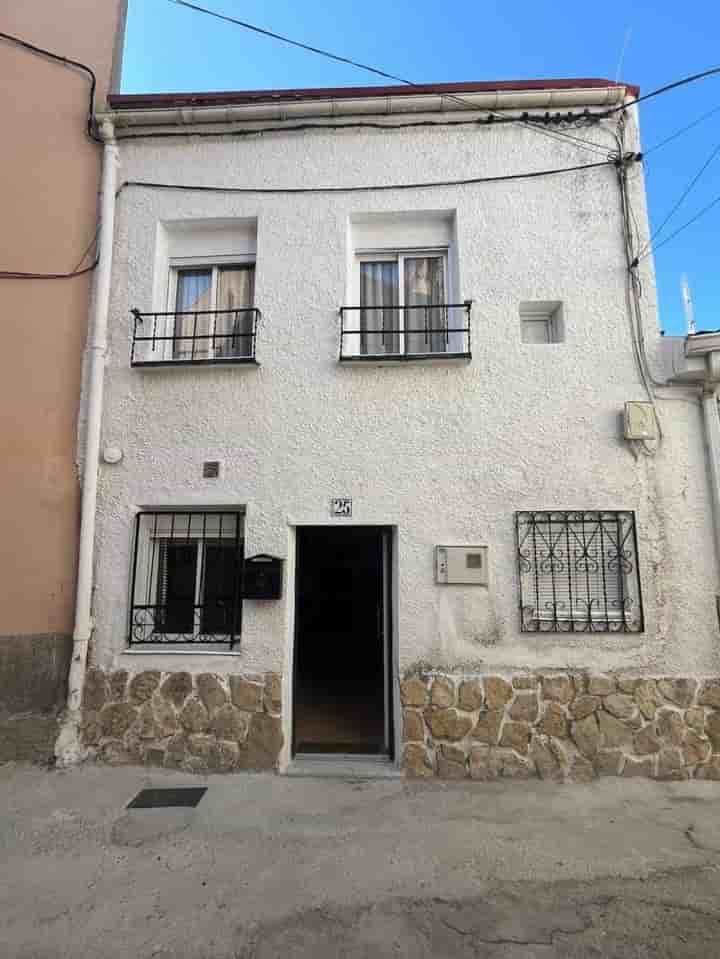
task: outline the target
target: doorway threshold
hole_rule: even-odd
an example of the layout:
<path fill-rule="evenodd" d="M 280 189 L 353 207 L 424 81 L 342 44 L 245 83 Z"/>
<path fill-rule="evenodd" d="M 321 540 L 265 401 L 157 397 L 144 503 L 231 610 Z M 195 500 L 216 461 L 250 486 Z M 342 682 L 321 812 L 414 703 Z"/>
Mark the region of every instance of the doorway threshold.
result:
<path fill-rule="evenodd" d="M 332 754 L 298 753 L 286 769 L 286 775 L 304 777 L 348 779 L 400 779 L 403 774 L 387 756 L 350 754 Z"/>

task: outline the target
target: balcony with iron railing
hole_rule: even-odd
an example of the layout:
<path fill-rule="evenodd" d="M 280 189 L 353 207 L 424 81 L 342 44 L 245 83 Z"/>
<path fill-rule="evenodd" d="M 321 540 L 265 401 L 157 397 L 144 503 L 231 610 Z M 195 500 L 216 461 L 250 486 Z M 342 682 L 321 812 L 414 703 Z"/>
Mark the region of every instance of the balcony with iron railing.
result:
<path fill-rule="evenodd" d="M 218 364 L 244 364 L 257 365 L 256 354 L 257 329 L 261 316 L 260 310 L 255 308 L 240 309 L 158 312 L 143 312 L 132 310 L 134 322 L 131 358 L 131 366 L 178 366 Z"/>
<path fill-rule="evenodd" d="M 472 300 L 461 303 L 393 306 L 348 306 L 340 308 L 340 361 L 355 362 L 446 360 L 471 360 L 470 324 Z"/>

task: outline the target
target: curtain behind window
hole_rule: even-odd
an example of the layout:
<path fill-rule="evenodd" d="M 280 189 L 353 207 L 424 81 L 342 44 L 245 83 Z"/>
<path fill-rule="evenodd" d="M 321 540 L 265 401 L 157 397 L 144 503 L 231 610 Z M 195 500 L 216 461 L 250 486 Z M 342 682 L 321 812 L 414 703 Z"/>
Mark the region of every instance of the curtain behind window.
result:
<path fill-rule="evenodd" d="M 211 351 L 209 339 L 192 340 L 193 336 L 201 336 L 211 334 L 211 324 L 212 318 L 208 315 L 176 315 L 174 326 L 173 359 L 200 359 L 208 357 Z M 211 309 L 212 281 L 212 269 L 202 269 L 180 270 L 177 275 L 175 310 L 180 314 L 193 311 L 206 311 Z"/>
<path fill-rule="evenodd" d="M 433 309 L 411 309 L 405 311 L 405 329 L 419 332 L 406 333 L 405 347 L 407 353 L 445 352 L 447 348 L 447 310 L 436 305 L 445 304 L 443 257 L 405 257 L 404 291 L 406 306 L 426 306 L 433 305 Z M 438 332 L 426 332 L 433 329 Z"/>
<path fill-rule="evenodd" d="M 253 314 L 249 311 L 248 312 L 222 313 L 217 316 L 215 328 L 216 335 L 221 334 L 227 337 L 216 341 L 215 348 L 215 356 L 253 356 L 252 334 L 253 330 Z M 255 269 L 254 265 L 220 268 L 218 279 L 217 310 L 245 310 L 253 306 Z"/>
<path fill-rule="evenodd" d="M 398 309 L 382 309 L 381 307 L 398 307 L 398 266 L 395 261 L 360 262 L 360 306 L 364 308 L 360 312 L 360 350 L 362 354 L 399 353 L 400 341 L 398 330 Z"/>

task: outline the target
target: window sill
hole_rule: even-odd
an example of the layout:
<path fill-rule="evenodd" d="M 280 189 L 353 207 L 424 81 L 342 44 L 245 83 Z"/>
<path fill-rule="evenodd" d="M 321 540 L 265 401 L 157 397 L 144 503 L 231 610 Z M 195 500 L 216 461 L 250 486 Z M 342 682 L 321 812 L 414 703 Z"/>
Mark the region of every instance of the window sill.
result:
<path fill-rule="evenodd" d="M 143 644 L 141 648 L 135 646 L 127 647 L 123 650 L 122 655 L 134 656 L 155 655 L 191 655 L 238 656 L 242 654 L 238 644 L 231 648 L 226 644 L 211 644 L 203 645 L 182 643 L 172 644 L 149 644 Z"/>
<path fill-rule="evenodd" d="M 158 369 L 163 368 L 192 368 L 204 366 L 244 366 L 257 368 L 261 364 L 254 358 L 248 357 L 209 359 L 181 360 L 176 359 L 168 360 L 153 360 L 147 361 L 133 360 L 130 365 L 134 368 Z"/>
<path fill-rule="evenodd" d="M 398 366 L 410 364 L 427 365 L 436 365 L 464 363 L 469 363 L 473 357 L 470 352 L 448 352 L 446 353 L 402 354 L 385 355 L 377 354 L 351 355 L 341 356 L 338 361 L 343 365 L 360 365 L 375 364 L 379 366 Z"/>

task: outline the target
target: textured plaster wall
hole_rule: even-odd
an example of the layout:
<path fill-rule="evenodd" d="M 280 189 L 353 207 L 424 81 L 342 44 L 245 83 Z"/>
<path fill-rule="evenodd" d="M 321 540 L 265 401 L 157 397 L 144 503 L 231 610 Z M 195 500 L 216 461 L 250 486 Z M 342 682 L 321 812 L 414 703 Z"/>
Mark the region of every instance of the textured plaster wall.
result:
<path fill-rule="evenodd" d="M 96 572 L 94 661 L 105 670 L 129 661 L 125 649 L 133 515 L 139 506 L 246 504 L 246 551 L 289 555 L 293 524 L 327 524 L 330 496 L 353 497 L 353 523 L 396 526 L 399 669 L 424 661 L 438 667 L 504 670 L 562 667 L 684 673 L 717 670 L 716 566 L 698 402 L 660 401 L 665 440 L 656 458 L 634 457 L 622 438 L 620 415 L 625 400 L 645 398 L 633 359 L 628 322 L 618 189 L 612 167 L 573 174 L 500 184 L 327 195 L 223 195 L 127 188 L 119 198 L 110 326 L 111 350 L 106 380 L 104 442 L 124 448 L 122 464 L 101 467 Z M 396 132 L 346 131 L 218 140 L 178 140 L 123 144 L 121 179 L 254 186 L 346 185 L 452 179 L 590 162 L 597 157 L 517 127 L 401 130 Z M 460 297 L 472 299 L 472 361 L 469 365 L 340 366 L 337 310 L 346 297 L 349 219 L 358 213 L 455 210 Z M 130 309 L 162 309 L 154 300 L 157 224 L 168 219 L 257 218 L 256 304 L 264 312 L 257 347 L 260 368 L 130 369 Z M 636 511 L 646 628 L 642 636 L 520 634 L 513 515 L 520 508 L 628 508 Z M 236 656 L 156 655 L 143 658 L 143 667 L 197 671 L 281 670 L 288 677 L 292 586 L 289 577 L 282 602 L 244 604 L 242 647 Z M 490 587 L 436 587 L 433 577 L 433 546 L 453 542 L 489 545 Z M 566 342 L 548 347 L 521 344 L 518 305 L 527 300 L 563 300 Z M 658 349 L 652 276 L 645 260 L 646 334 L 651 352 Z M 646 228 L 640 171 L 632 179 L 641 229 Z M 204 459 L 222 460 L 220 480 L 201 480 Z M 583 132 L 609 148 L 614 144 L 602 130 Z"/>

